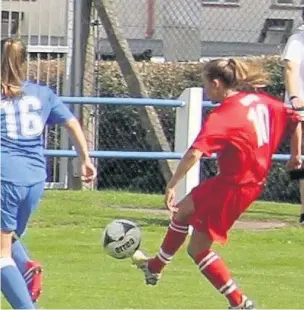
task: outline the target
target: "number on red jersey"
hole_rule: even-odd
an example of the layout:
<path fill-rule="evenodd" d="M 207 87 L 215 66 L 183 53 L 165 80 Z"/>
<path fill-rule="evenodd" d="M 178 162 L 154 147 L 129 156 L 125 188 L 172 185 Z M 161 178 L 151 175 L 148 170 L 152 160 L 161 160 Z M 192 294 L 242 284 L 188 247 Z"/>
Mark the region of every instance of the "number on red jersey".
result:
<path fill-rule="evenodd" d="M 269 138 L 270 132 L 269 125 L 270 127 L 269 114 L 269 110 L 267 106 L 261 103 L 258 103 L 260 100 L 259 96 L 258 96 L 254 94 L 251 94 L 241 99 L 241 103 L 245 106 L 249 106 L 254 103 L 257 103 L 255 106 L 249 107 L 248 113 L 247 117 L 249 121 L 251 121 L 255 129 L 257 140 L 258 147 L 260 147 L 264 145 L 269 143 Z"/>

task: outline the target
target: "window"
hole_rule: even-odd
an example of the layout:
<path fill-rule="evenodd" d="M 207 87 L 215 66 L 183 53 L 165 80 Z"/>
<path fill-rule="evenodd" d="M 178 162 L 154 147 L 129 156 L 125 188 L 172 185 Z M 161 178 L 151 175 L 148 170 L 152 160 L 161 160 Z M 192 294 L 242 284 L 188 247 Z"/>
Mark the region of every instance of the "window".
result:
<path fill-rule="evenodd" d="M 8 36 L 16 34 L 18 30 L 20 20 L 23 20 L 23 12 L 2 11 L 1 11 L 1 36 Z M 10 22 L 10 26 L 9 24 Z"/>
<path fill-rule="evenodd" d="M 285 5 L 288 4 L 286 5 L 294 4 L 294 1 L 292 0 L 276 0 L 275 3 L 276 4 L 281 5 Z"/>
<path fill-rule="evenodd" d="M 273 7 L 286 7 L 299 8 L 304 6 L 304 0 L 274 0 L 272 1 Z"/>
<path fill-rule="evenodd" d="M 259 41 L 259 43 L 274 44 L 285 44 L 292 31 L 293 25 L 293 20 L 291 19 L 266 19 L 264 25 L 264 26 L 260 34 Z"/>
<path fill-rule="evenodd" d="M 205 4 L 239 4 L 240 2 L 240 0 L 202 0 L 202 3 Z"/>

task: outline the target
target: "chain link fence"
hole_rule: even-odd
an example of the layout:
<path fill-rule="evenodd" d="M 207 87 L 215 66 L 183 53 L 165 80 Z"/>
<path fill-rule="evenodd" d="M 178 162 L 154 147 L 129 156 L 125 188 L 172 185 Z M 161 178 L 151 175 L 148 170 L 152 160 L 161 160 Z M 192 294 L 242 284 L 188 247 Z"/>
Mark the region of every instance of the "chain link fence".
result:
<path fill-rule="evenodd" d="M 268 54 L 278 54 L 290 35 L 298 26 L 302 24 L 301 9 L 304 4 L 303 0 L 140 0 L 114 0 L 113 4 L 124 36 L 128 41 L 132 53 L 139 59 L 150 59 L 150 57 L 163 58 L 167 61 L 196 61 L 203 57 L 234 56 L 242 56 Z M 105 59 L 116 59 L 104 30 L 100 27 L 98 42 L 98 49 Z"/>
<path fill-rule="evenodd" d="M 201 0 L 173 0 L 143 0 L 139 1 L 135 0 L 113 0 L 113 5 L 123 36 L 127 39 L 130 49 L 137 60 L 146 60 L 152 57 L 164 57 L 168 61 L 198 61 L 201 56 L 201 45 L 200 41 L 201 33 Z M 98 52 L 102 54 L 104 59 L 112 60 L 116 58 L 110 45 L 103 27 L 100 27 L 99 35 L 97 40 L 98 44 Z"/>

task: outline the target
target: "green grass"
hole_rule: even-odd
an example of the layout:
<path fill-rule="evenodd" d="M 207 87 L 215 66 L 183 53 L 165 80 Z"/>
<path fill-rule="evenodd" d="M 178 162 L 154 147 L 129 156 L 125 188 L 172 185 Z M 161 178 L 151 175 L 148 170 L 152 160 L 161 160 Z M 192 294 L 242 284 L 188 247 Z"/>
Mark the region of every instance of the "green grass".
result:
<path fill-rule="evenodd" d="M 31 222 L 30 228 L 24 240 L 34 257 L 42 262 L 45 268 L 44 285 L 44 292 L 39 304 L 41 308 L 64 309 L 115 309 L 123 308 L 190 309 L 227 308 L 226 300 L 216 292 L 206 280 L 200 275 L 183 248 L 165 272 L 163 279 L 157 287 L 145 287 L 142 274 L 130 266 L 130 260 L 117 261 L 105 254 L 99 244 L 103 227 L 114 218 L 125 218 L 135 221 L 141 226 L 143 234 L 142 246 L 150 255 L 157 251 L 168 224 L 168 218 L 148 213 L 125 210 L 122 209 L 132 207 L 163 209 L 162 197 L 158 195 L 144 195 L 120 192 L 88 192 L 48 191 Z M 304 251 L 304 230 L 294 225 L 283 229 L 257 232 L 236 230 L 231 232 L 228 247 L 215 247 L 230 267 L 236 280 L 248 295 L 256 301 L 259 308 L 295 308 L 301 308 L 304 278 L 303 270 L 304 264 L 302 258 Z M 283 220 L 295 225 L 299 208 L 294 205 L 267 203 L 258 202 L 250 209 L 243 219 L 260 220 Z"/>

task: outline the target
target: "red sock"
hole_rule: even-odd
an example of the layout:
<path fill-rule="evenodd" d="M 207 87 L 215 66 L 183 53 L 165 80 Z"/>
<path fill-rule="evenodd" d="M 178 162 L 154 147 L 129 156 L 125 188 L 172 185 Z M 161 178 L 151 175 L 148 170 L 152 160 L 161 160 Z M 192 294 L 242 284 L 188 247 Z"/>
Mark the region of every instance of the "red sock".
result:
<path fill-rule="evenodd" d="M 188 234 L 188 224 L 179 223 L 173 219 L 170 224 L 158 254 L 155 258 L 149 260 L 148 265 L 149 270 L 153 273 L 160 273 L 165 266 L 169 263 L 174 255 L 178 250 L 184 242 Z"/>
<path fill-rule="evenodd" d="M 218 256 L 211 250 L 207 250 L 202 252 L 198 254 L 195 260 L 198 266 L 200 271 L 211 283 L 221 294 L 225 295 L 229 302 L 231 306 L 235 307 L 241 305 L 243 297 L 243 293 L 238 289 L 234 281 L 232 280 L 231 275 L 229 270 L 222 259 Z"/>

